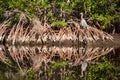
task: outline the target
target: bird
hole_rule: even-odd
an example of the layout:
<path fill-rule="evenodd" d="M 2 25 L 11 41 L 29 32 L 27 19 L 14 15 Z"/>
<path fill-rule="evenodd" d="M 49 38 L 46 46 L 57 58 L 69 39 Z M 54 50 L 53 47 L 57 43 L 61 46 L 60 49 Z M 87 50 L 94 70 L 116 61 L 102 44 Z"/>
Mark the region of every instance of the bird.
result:
<path fill-rule="evenodd" d="M 81 14 L 81 23 L 80 23 L 83 28 L 85 33 L 86 33 L 88 29 L 89 26 L 86 21 L 83 17 L 83 13 L 79 13 Z M 83 36 L 83 40 L 84 44 L 87 44 L 87 35 L 85 34 Z"/>
<path fill-rule="evenodd" d="M 87 29 L 89 25 L 88 25 L 86 21 L 83 17 L 83 13 L 79 13 L 81 14 L 81 24 L 80 22 L 81 26 L 85 29 Z"/>

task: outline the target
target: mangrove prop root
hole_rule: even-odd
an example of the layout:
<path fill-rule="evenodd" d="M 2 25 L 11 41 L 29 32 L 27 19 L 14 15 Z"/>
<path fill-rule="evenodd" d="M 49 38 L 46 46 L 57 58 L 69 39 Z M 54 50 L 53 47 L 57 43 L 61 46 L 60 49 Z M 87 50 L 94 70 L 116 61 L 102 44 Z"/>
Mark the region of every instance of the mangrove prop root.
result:
<path fill-rule="evenodd" d="M 28 19 L 26 15 L 22 13 L 20 17 L 20 19 L 18 23 L 13 25 L 11 28 L 12 29 L 6 29 L 8 28 L 7 26 L 7 22 L 9 21 L 4 21 L 4 22 L 0 24 L 0 41 L 7 40 L 5 41 L 11 44 L 15 44 L 17 43 L 21 44 L 25 43 L 28 44 L 32 43 L 39 44 L 37 43 L 42 44 L 58 42 L 62 43 L 63 42 L 67 40 L 70 41 L 72 41 L 74 45 L 74 42 L 82 42 L 86 41 L 87 42 L 94 42 L 98 40 L 113 40 L 113 37 L 107 33 L 90 26 L 86 29 L 82 29 L 80 25 L 78 25 L 80 24 L 74 21 L 68 22 L 69 24 L 68 26 L 63 28 L 61 26 L 60 30 L 55 31 L 57 30 L 52 29 L 50 24 L 44 23 L 44 26 L 38 18 L 34 18 L 29 25 L 24 25 L 28 22 L 27 18 Z M 75 26 L 70 26 L 73 24 Z M 8 30 L 10 31 L 7 31 Z"/>

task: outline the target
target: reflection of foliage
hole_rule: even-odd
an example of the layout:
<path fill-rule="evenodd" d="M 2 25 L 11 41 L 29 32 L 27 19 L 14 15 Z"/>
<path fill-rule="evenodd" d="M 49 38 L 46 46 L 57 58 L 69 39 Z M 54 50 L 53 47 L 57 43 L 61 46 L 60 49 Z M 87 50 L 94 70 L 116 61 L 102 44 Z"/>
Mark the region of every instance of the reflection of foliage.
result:
<path fill-rule="evenodd" d="M 18 66 L 13 60 L 8 58 L 6 62 L 7 63 L 4 63 L 0 62 L 0 70 L 4 72 L 6 72 L 10 70 L 11 69 L 15 70 L 13 71 L 15 72 L 19 72 L 19 70 L 20 70 Z M 6 66 L 6 64 L 7 64 L 7 65 Z"/>
<path fill-rule="evenodd" d="M 74 78 L 70 75 L 69 75 L 63 80 L 76 80 L 78 79 Z"/>
<path fill-rule="evenodd" d="M 88 74 L 88 76 L 89 80 L 98 80 L 96 79 L 105 80 L 112 79 L 116 80 L 117 78 L 115 76 L 116 67 L 111 63 L 104 57 L 101 59 L 103 62 L 102 64 L 92 65 L 91 65 L 89 70 L 90 70 Z"/>
<path fill-rule="evenodd" d="M 12 63 L 10 64 L 14 66 L 11 66 L 11 67 L 1 62 L 0 63 L 0 80 L 14 80 L 12 76 L 10 76 L 14 73 L 19 72 L 19 69 L 17 65 L 9 60 L 8 62 Z M 9 77 L 7 76 L 10 75 Z M 9 74 L 9 72 L 10 72 L 10 73 Z"/>
<path fill-rule="evenodd" d="M 8 78 L 4 75 L 6 74 L 0 74 L 0 80 L 15 80 L 11 77 L 10 79 L 10 77 Z"/>
<path fill-rule="evenodd" d="M 51 69 L 57 69 L 59 67 L 63 67 L 67 65 L 67 63 L 63 61 L 64 62 L 58 62 L 60 63 L 54 62 L 51 64 Z"/>
<path fill-rule="evenodd" d="M 6 72 L 7 70 L 8 72 L 8 66 L 7 66 L 4 64 L 0 62 L 0 71 Z"/>
<path fill-rule="evenodd" d="M 37 80 L 37 76 L 36 76 L 34 71 L 31 67 L 28 71 L 26 76 L 24 80 Z"/>
<path fill-rule="evenodd" d="M 9 75 L 5 76 L 6 73 L 10 75 L 8 78 L 11 79 L 12 80 L 18 80 L 18 79 L 12 79 L 10 78 L 13 78 L 17 76 L 16 74 L 22 74 L 21 72 L 23 71 L 24 76 L 18 75 L 18 77 L 19 79 L 20 80 L 36 80 L 43 79 L 43 77 L 44 77 L 48 78 L 44 80 L 51 80 L 55 79 L 60 80 L 80 80 L 81 77 L 80 76 L 81 63 L 77 61 L 80 61 L 82 56 L 83 48 L 79 48 L 79 54 L 77 51 L 78 49 L 74 48 L 73 47 L 72 51 L 77 54 L 73 54 L 73 52 L 69 52 L 70 48 L 65 47 L 62 49 L 59 47 L 60 49 L 54 47 L 50 49 L 53 51 L 49 52 L 49 51 L 44 52 L 45 46 L 41 48 L 42 47 L 25 47 L 21 46 L 17 47 L 10 46 L 7 48 L 9 57 L 5 55 L 5 52 L 0 52 L 4 54 L 4 56 L 0 55 L 2 59 L 0 60 L 6 60 L 6 64 L 7 63 L 13 66 L 13 68 L 7 67 L 8 66 L 1 63 L 0 62 L 0 67 L 2 75 L 1 74 L 0 80 L 3 80 L 3 76 L 5 80 L 9 80 L 5 78 Z M 116 79 L 116 73 L 118 73 L 119 73 L 119 70 L 116 72 L 116 67 L 111 63 L 104 57 L 99 61 L 103 62 L 103 64 L 95 65 L 90 65 L 90 70 L 86 72 L 90 73 L 89 74 L 88 76 L 85 72 L 85 76 L 83 80 L 86 78 L 88 78 L 87 80 L 94 80 L 101 78 L 101 79 L 106 79 L 106 80 L 110 78 Z M 88 58 L 86 57 L 83 58 L 88 60 L 92 59 L 94 61 L 95 58 L 90 57 L 89 55 L 94 55 L 93 57 L 99 55 L 99 58 L 102 54 L 106 55 L 105 54 L 111 51 L 111 48 L 88 48 L 85 50 L 89 51 L 89 52 Z M 57 56 L 60 55 L 59 57 L 60 58 L 55 58 L 56 54 L 58 54 Z M 21 69 L 19 69 L 18 64 L 19 63 L 21 67 Z M 64 52 L 65 54 L 60 50 L 66 50 Z M 50 50 L 49 48 L 45 50 Z M 37 52 L 41 52 L 39 53 L 37 55 Z M 95 55 L 93 54 L 97 53 L 97 55 Z M 5 56 L 8 58 L 4 58 Z M 15 75 L 13 76 L 11 77 L 11 75 Z M 64 55 L 61 55 L 59 54 L 63 54 Z M 17 63 L 15 62 L 20 61 Z M 22 71 L 19 70 L 23 69 L 22 70 Z M 4 50 L 6 49 L 1 49 Z M 44 54 L 46 55 L 41 55 Z M 70 58 L 73 57 L 75 58 Z M 53 61 L 55 60 L 56 62 Z M 89 69 L 88 67 L 87 70 Z M 119 64 L 118 66 L 120 66 Z M 117 76 L 119 76 L 118 74 Z M 97 58 L 98 60 L 98 57 Z M 71 64 L 72 63 L 74 64 Z M 105 75 L 105 78 L 104 77 Z"/>
<path fill-rule="evenodd" d="M 72 71 L 75 71 L 71 69 L 73 68 L 68 68 L 67 63 L 68 62 L 63 61 L 61 62 L 54 62 L 51 64 L 49 66 L 48 76 L 51 77 L 54 75 L 56 75 L 56 76 L 60 74 L 64 74 L 63 78 L 62 76 L 57 77 L 57 80 L 62 80 L 60 79 L 65 80 L 77 80 L 78 78 L 79 77 L 73 76 Z M 52 74 L 50 73 L 52 70 L 53 73 Z M 79 69 L 77 67 L 74 67 L 74 69 L 76 68 Z M 64 70 L 63 68 L 64 66 Z M 76 71 L 77 73 L 77 70 Z M 59 72 L 58 73 L 58 71 L 59 71 Z M 74 75 L 75 75 L 75 74 L 74 73 Z"/>

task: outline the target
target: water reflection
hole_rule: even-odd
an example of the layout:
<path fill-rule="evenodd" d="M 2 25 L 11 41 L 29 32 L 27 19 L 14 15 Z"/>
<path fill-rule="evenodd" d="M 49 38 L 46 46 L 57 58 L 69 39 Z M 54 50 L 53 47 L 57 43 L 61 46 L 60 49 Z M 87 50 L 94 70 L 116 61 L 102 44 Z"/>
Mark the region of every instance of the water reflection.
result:
<path fill-rule="evenodd" d="M 94 63 L 102 56 L 107 54 L 115 48 L 108 47 L 110 48 L 102 47 L 78 47 L 80 48 L 72 47 L 63 47 L 49 46 L 51 47 L 45 46 L 38 46 L 34 47 L 24 46 L 20 46 L 14 47 L 16 46 L 12 46 L 6 47 L 8 46 L 2 46 L 1 44 L 0 49 L 0 63 L 2 66 L 0 66 L 0 67 L 4 66 L 5 69 L 7 69 L 6 71 L 2 70 L 1 69 L 0 74 L 5 74 L 4 76 L 8 77 L 7 78 L 11 77 L 18 80 L 21 77 L 19 76 L 24 76 L 29 75 L 28 72 L 32 71 L 37 74 L 34 74 L 34 78 L 36 75 L 37 79 L 44 80 L 48 80 L 52 79 L 62 80 L 67 78 L 68 77 L 72 79 L 73 78 L 78 79 L 86 75 L 88 65 L 92 63 Z M 32 74 L 31 72 L 30 76 Z M 19 77 L 16 77 L 17 76 Z"/>

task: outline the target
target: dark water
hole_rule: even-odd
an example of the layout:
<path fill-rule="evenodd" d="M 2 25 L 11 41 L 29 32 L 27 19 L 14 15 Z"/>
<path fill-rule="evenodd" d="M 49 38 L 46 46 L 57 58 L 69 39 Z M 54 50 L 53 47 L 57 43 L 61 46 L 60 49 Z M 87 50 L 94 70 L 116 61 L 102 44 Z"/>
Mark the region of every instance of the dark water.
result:
<path fill-rule="evenodd" d="M 73 47 L 53 46 L 36 46 L 32 47 L 28 46 L 6 46 L 0 45 L 0 80 L 119 80 L 120 78 L 120 48 L 108 47 L 91 47 L 87 46 L 81 47 Z"/>

